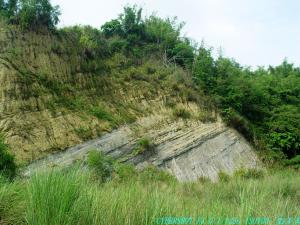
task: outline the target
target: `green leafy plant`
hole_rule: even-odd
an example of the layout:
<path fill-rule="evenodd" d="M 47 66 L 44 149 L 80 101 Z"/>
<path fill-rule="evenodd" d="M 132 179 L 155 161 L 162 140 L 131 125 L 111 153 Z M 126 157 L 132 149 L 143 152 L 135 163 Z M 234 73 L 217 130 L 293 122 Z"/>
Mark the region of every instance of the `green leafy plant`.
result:
<path fill-rule="evenodd" d="M 136 156 L 137 155 L 145 153 L 153 153 L 155 150 L 155 146 L 152 142 L 150 138 L 146 137 L 142 138 L 137 142 L 137 143 L 136 147 L 133 149 L 132 154 Z"/>
<path fill-rule="evenodd" d="M 89 111 L 90 111 L 90 113 L 99 119 L 108 121 L 112 122 L 116 122 L 112 115 L 108 112 L 102 107 L 98 106 L 93 106 L 95 107 L 91 107 Z"/>
<path fill-rule="evenodd" d="M 102 182 L 104 182 L 111 179 L 112 178 L 112 174 L 114 170 L 113 165 L 113 160 L 107 157 L 100 151 L 93 150 L 89 152 L 87 159 L 87 163 L 89 167 L 90 168 L 95 171 L 95 172 Z"/>
<path fill-rule="evenodd" d="M 224 182 L 229 182 L 230 180 L 230 175 L 229 175 L 226 173 L 222 171 L 221 170 L 218 174 L 219 181 Z"/>
<path fill-rule="evenodd" d="M 78 136 L 82 139 L 84 140 L 88 140 L 92 138 L 93 136 L 93 132 L 91 128 L 87 127 L 78 127 L 80 128 L 75 128 L 75 131 Z"/>
<path fill-rule="evenodd" d="M 173 115 L 178 118 L 187 119 L 191 118 L 191 113 L 189 111 L 184 108 L 178 107 L 180 108 L 175 108 L 173 111 Z"/>
<path fill-rule="evenodd" d="M 263 178 L 265 174 L 263 170 L 257 169 L 242 169 L 235 171 L 234 176 L 237 177 L 245 179 L 259 179 Z"/>
<path fill-rule="evenodd" d="M 1 135 L 0 138 L 0 174 L 4 176 L 9 178 L 13 178 L 16 174 L 16 169 L 17 169 L 16 165 L 14 161 L 14 157 L 8 152 L 9 149 L 7 144 L 5 144 L 4 139 Z"/>

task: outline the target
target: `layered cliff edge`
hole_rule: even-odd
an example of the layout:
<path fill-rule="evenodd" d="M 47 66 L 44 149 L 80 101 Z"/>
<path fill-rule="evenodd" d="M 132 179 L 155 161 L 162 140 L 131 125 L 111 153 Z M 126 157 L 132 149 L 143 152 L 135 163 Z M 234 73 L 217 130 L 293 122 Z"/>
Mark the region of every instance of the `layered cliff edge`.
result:
<path fill-rule="evenodd" d="M 109 57 L 99 58 L 91 56 L 78 47 L 74 38 L 69 35 L 44 33 L 22 32 L 15 28 L 4 25 L 0 27 L 0 131 L 4 136 L 19 164 L 34 162 L 28 169 L 37 168 L 41 165 L 68 164 L 85 156 L 93 148 L 103 151 L 124 162 L 130 162 L 142 167 L 152 164 L 170 171 L 180 180 L 194 180 L 202 176 L 207 176 L 216 179 L 218 172 L 223 171 L 230 173 L 239 168 L 253 168 L 258 166 L 259 160 L 248 142 L 234 130 L 227 127 L 218 116 L 208 99 L 193 85 L 190 75 L 182 69 L 162 64 L 157 57 L 145 57 L 136 63 L 122 54 L 116 53 Z M 138 141 L 145 137 L 151 138 L 155 147 L 153 151 L 136 153 L 135 149 Z"/>
<path fill-rule="evenodd" d="M 208 123 L 204 123 L 194 120 L 176 120 L 170 119 L 168 109 L 147 117 L 142 118 L 132 124 L 124 126 L 98 138 L 70 148 L 63 152 L 56 153 L 35 162 L 27 167 L 23 174 L 28 176 L 40 169 L 44 168 L 67 167 L 79 161 L 84 161 L 90 151 L 101 151 L 117 160 L 121 162 L 134 164 L 140 169 L 153 165 L 169 172 L 175 176 L 179 181 L 195 181 L 202 177 L 208 178 L 214 181 L 218 180 L 218 176 L 221 171 L 227 174 L 233 174 L 236 170 L 261 168 L 262 166 L 256 154 L 246 140 L 233 129 L 228 127 L 219 119 L 213 122 Z M 151 142 L 152 148 L 145 149 L 137 154 L 140 140 L 144 140 L 147 137 Z M 193 108 L 190 104 L 189 107 Z"/>

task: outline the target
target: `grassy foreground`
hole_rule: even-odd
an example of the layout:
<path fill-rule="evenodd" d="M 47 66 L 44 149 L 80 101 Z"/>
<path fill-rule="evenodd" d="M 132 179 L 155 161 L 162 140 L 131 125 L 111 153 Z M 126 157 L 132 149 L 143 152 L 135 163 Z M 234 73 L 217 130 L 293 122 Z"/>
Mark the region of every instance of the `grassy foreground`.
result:
<path fill-rule="evenodd" d="M 300 174 L 294 171 L 287 170 L 267 173 L 263 176 L 256 177 L 238 176 L 224 179 L 224 173 L 222 181 L 216 183 L 212 183 L 204 179 L 194 183 L 179 183 L 173 178 L 153 168 L 149 168 L 142 172 L 136 172 L 130 166 L 119 166 L 111 179 L 104 181 L 100 179 L 97 171 L 84 169 L 77 167 L 61 170 L 49 170 L 34 175 L 29 179 L 20 179 L 10 182 L 1 177 L 0 182 L 0 224 L 61 225 L 77 224 L 114 225 L 175 224 L 290 224 L 288 223 L 279 223 L 279 220 L 289 217 L 293 220 L 291 224 L 298 224 L 297 217 L 300 217 Z"/>

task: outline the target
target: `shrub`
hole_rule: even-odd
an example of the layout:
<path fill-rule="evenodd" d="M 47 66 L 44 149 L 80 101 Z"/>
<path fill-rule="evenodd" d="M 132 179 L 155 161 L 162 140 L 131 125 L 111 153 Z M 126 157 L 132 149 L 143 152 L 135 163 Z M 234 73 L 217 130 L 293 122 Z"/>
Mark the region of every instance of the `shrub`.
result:
<path fill-rule="evenodd" d="M 81 206 L 81 210 L 85 210 L 81 205 L 80 198 L 83 194 L 83 185 L 86 181 L 78 171 L 74 170 L 64 173 L 60 171 L 53 170 L 53 171 L 46 172 L 34 175 L 29 181 L 28 189 L 26 197 L 27 206 L 26 217 L 28 224 L 37 225 L 65 224 L 63 225 L 72 224 L 78 224 L 79 218 L 78 212 L 76 212 L 76 208 Z"/>
<path fill-rule="evenodd" d="M 91 114 L 99 119 L 104 120 L 111 122 L 115 122 L 115 120 L 112 115 L 103 108 L 99 106 L 95 106 L 90 109 L 90 112 Z"/>
<path fill-rule="evenodd" d="M 34 29 L 40 26 L 44 26 L 48 28 L 49 29 L 54 29 L 55 27 L 58 23 L 59 22 L 60 10 L 58 6 L 52 6 L 49 0 L 35 0 L 37 1 L 22 0 L 21 2 L 21 6 L 19 16 L 19 23 L 22 27 L 27 29 L 29 28 Z"/>
<path fill-rule="evenodd" d="M 245 179 L 260 179 L 264 177 L 264 172 L 263 170 L 255 169 L 242 169 L 235 171 L 234 176 L 237 177 Z"/>
<path fill-rule="evenodd" d="M 1 135 L 0 138 L 0 174 L 8 178 L 13 178 L 16 174 L 16 165 L 14 161 L 14 157 L 8 152 L 8 145 L 4 143 L 4 139 Z"/>
<path fill-rule="evenodd" d="M 128 164 L 115 163 L 114 169 L 116 173 L 117 178 L 122 181 L 128 181 L 132 179 L 132 178 L 137 176 L 138 174 L 137 170 L 135 169 L 134 165 Z"/>
<path fill-rule="evenodd" d="M 137 145 L 134 149 L 133 151 L 133 155 L 137 155 L 142 154 L 147 152 L 149 153 L 153 153 L 155 149 L 155 146 L 149 138 L 145 137 L 143 138 L 142 138 L 138 141 Z"/>
<path fill-rule="evenodd" d="M 289 160 L 285 160 L 284 163 L 286 166 L 290 166 L 296 169 L 300 169 L 300 155 L 297 156 Z"/>
<path fill-rule="evenodd" d="M 207 111 L 201 111 L 198 115 L 198 117 L 197 117 L 201 122 L 205 123 L 212 122 L 216 122 L 216 116 L 213 115 L 213 112 Z"/>
<path fill-rule="evenodd" d="M 170 108 L 175 108 L 176 104 L 176 101 L 171 98 L 166 98 L 166 100 L 165 105 Z"/>
<path fill-rule="evenodd" d="M 190 112 L 183 108 L 177 108 L 173 110 L 173 115 L 178 118 L 187 119 L 191 118 L 191 114 Z"/>
<path fill-rule="evenodd" d="M 92 129 L 87 127 L 88 128 L 82 127 L 78 127 L 80 128 L 75 128 L 75 131 L 78 137 L 79 137 L 83 140 L 85 141 L 91 139 L 93 137 L 93 133 Z"/>
<path fill-rule="evenodd" d="M 198 182 L 200 182 L 202 184 L 211 183 L 211 182 L 210 178 L 205 176 L 202 176 L 198 178 Z"/>
<path fill-rule="evenodd" d="M 219 181 L 224 182 L 229 182 L 230 180 L 230 176 L 226 173 L 222 171 L 221 170 L 218 174 Z"/>
<path fill-rule="evenodd" d="M 98 175 L 101 181 L 104 182 L 110 179 L 111 179 L 113 171 L 113 162 L 110 158 L 106 157 L 105 157 L 104 153 L 103 153 L 99 151 L 93 150 L 89 152 L 87 159 L 87 161 L 89 168 L 93 169 L 97 175 Z"/>
<path fill-rule="evenodd" d="M 168 173 L 153 166 L 148 166 L 141 172 L 139 177 L 140 177 L 141 182 L 146 183 L 148 183 L 152 181 L 161 182 L 165 182 L 170 183 L 175 182 L 177 181 L 175 177 L 172 175 Z"/>
<path fill-rule="evenodd" d="M 236 129 L 244 135 L 247 140 L 252 140 L 254 135 L 253 127 L 251 123 L 237 112 L 231 108 L 229 108 L 222 111 L 222 115 L 226 123 Z"/>

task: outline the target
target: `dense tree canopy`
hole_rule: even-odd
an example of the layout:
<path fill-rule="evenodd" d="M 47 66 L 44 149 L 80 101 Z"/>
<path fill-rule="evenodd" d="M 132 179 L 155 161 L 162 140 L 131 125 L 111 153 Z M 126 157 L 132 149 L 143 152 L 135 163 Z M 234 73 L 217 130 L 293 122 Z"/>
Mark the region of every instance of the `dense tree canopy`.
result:
<path fill-rule="evenodd" d="M 223 116 L 228 119 L 229 123 L 233 125 L 238 129 L 243 132 L 245 136 L 253 140 L 261 139 L 265 144 L 264 148 L 274 152 L 278 156 L 285 158 L 293 158 L 300 154 L 300 74 L 299 69 L 285 61 L 280 65 L 276 67 L 269 67 L 268 69 L 260 68 L 254 71 L 242 67 L 232 60 L 220 57 L 212 63 L 204 63 L 209 57 L 206 55 L 200 57 L 201 64 L 196 63 L 196 67 L 194 73 L 196 79 L 202 86 L 214 99 L 219 108 L 223 112 Z M 210 71 L 205 73 L 202 71 Z"/>
<path fill-rule="evenodd" d="M 24 29 L 29 29 L 34 30 L 42 27 L 46 27 L 49 29 L 54 29 L 57 24 L 59 20 L 60 11 L 58 6 L 52 6 L 49 0 L 9 0 L 5 1 L 1 0 L 0 3 L 0 11 L 2 16 L 7 19 L 9 23 L 20 25 Z"/>

